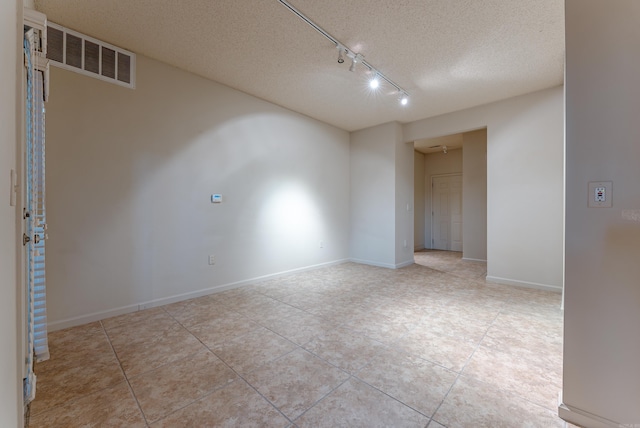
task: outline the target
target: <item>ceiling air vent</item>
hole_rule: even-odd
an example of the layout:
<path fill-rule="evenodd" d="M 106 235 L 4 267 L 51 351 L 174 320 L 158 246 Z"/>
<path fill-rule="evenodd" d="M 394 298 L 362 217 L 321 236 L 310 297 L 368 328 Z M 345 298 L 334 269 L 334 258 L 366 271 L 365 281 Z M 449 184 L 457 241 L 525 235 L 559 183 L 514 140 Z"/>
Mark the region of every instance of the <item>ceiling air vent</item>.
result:
<path fill-rule="evenodd" d="M 134 53 L 128 51 L 74 31 L 48 21 L 47 26 L 47 57 L 53 65 L 72 71 L 133 89 L 135 85 L 135 68 L 136 58 Z"/>

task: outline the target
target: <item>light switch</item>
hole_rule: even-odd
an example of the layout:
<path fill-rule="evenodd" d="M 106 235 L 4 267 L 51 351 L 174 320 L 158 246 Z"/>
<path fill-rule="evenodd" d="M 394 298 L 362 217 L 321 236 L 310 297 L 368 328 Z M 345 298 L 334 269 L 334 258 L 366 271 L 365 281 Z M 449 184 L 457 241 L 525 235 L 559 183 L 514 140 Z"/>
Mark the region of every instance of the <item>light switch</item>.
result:
<path fill-rule="evenodd" d="M 588 207 L 612 207 L 612 182 L 589 182 L 588 198 Z"/>

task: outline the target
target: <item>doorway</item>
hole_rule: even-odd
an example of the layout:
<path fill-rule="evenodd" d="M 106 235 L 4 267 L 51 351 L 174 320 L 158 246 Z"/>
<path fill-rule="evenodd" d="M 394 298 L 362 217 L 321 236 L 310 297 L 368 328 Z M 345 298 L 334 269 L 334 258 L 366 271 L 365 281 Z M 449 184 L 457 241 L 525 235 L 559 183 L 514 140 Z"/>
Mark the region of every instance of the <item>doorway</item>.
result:
<path fill-rule="evenodd" d="M 487 262 L 487 130 L 485 128 L 471 131 L 414 141 L 414 199 L 416 208 L 414 212 L 414 234 L 415 250 L 430 249 L 463 252 L 463 260 Z M 441 180 L 455 180 L 455 183 L 442 183 Z M 458 176 L 454 179 L 443 179 L 439 177 Z"/>

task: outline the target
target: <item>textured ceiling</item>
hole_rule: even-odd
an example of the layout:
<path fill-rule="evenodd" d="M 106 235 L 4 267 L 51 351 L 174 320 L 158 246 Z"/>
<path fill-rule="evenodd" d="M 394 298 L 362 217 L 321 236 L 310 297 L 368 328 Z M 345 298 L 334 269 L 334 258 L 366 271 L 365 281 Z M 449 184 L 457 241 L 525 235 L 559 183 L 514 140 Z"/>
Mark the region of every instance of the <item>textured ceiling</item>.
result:
<path fill-rule="evenodd" d="M 401 108 L 392 87 L 384 83 L 376 93 L 368 89 L 366 68 L 360 66 L 354 74 L 348 71 L 350 60 L 338 65 L 335 46 L 275 0 L 36 0 L 36 7 L 56 23 L 143 55 L 154 58 L 344 129 L 351 131 L 391 121 L 409 122 L 562 84 L 564 61 L 564 0 L 321 0 L 290 0 L 291 4 L 355 52 L 362 53 L 367 61 L 410 93 L 409 105 Z"/>

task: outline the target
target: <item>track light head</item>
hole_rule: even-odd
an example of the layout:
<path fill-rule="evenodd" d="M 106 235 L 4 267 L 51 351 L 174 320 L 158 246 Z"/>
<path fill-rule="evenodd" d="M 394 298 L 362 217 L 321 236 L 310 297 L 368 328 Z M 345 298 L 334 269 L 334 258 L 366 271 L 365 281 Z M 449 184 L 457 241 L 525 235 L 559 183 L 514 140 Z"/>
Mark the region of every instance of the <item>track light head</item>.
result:
<path fill-rule="evenodd" d="M 373 77 L 369 82 L 369 85 L 371 89 L 377 89 L 380 85 L 380 81 L 378 73 L 376 72 Z"/>
<path fill-rule="evenodd" d="M 337 45 L 338 53 L 339 51 L 337 62 L 340 64 L 344 63 L 344 58 L 343 53 L 346 53 L 346 49 L 342 46 L 341 45 Z"/>
<path fill-rule="evenodd" d="M 349 69 L 350 72 L 354 72 L 356 68 L 356 65 L 357 63 L 362 61 L 363 57 L 360 53 L 356 54 L 352 57 L 352 63 Z"/>
<path fill-rule="evenodd" d="M 400 104 L 403 106 L 406 106 L 408 103 L 408 95 L 405 93 L 401 93 L 399 97 Z"/>

